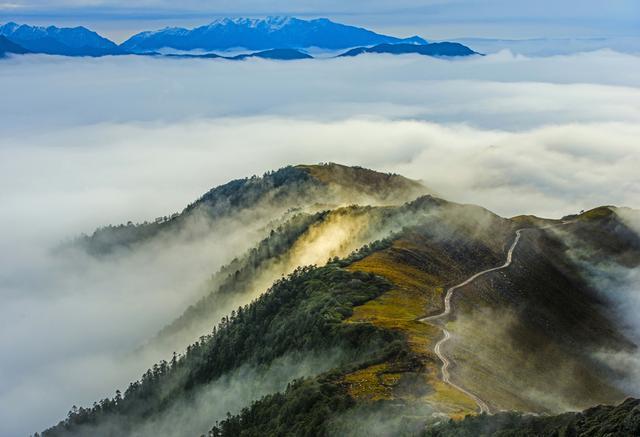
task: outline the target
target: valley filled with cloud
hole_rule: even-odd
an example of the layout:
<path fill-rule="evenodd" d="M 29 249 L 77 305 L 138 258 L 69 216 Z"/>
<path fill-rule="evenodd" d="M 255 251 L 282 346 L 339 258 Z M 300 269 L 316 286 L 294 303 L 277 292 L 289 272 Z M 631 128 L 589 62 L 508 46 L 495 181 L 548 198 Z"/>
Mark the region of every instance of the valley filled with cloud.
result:
<path fill-rule="evenodd" d="M 212 231 L 208 240 L 167 252 L 162 247 L 116 259 L 60 258 L 55 250 L 60 244 L 103 225 L 145 221 L 177 212 L 218 184 L 292 164 L 330 161 L 398 173 L 420 180 L 437 195 L 453 201 L 478 204 L 504 216 L 532 214 L 555 218 L 605 204 L 640 208 L 640 76 L 640 57 L 603 50 L 562 56 L 530 58 L 505 51 L 481 57 L 453 61 L 420 57 L 364 56 L 354 59 L 328 59 L 288 62 L 153 59 L 133 56 L 71 59 L 33 55 L 4 60 L 0 72 L 0 93 L 6 112 L 0 122 L 0 197 L 3 207 L 0 217 L 0 330 L 0 350 L 14 350 L 13 360 L 0 362 L 0 420 L 17 433 L 31 432 L 56 422 L 76 402 L 90 403 L 135 379 L 151 362 L 126 359 L 197 297 L 202 283 L 218 268 L 260 240 L 257 230 L 228 224 Z M 75 378 L 89 367 L 100 372 L 100 378 Z M 25 404 L 38 421 L 28 420 Z"/>

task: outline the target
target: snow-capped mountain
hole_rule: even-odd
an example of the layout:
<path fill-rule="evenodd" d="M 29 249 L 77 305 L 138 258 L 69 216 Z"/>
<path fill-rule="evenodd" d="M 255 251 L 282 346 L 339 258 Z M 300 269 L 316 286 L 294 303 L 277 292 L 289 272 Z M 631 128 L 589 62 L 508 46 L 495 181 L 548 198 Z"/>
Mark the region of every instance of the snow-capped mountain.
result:
<path fill-rule="evenodd" d="M 59 28 L 55 26 L 34 26 L 10 22 L 0 26 L 0 35 L 23 47 L 31 52 L 72 56 L 99 56 L 111 54 L 119 54 L 123 52 L 115 43 L 84 27 L 64 28 Z"/>
<path fill-rule="evenodd" d="M 178 50 L 222 50 L 236 48 L 259 50 L 278 48 L 304 48 L 315 47 L 327 49 L 339 49 L 388 43 L 396 43 L 400 42 L 420 44 L 427 43 L 424 39 L 416 36 L 405 39 L 384 35 L 362 28 L 337 23 L 325 18 L 306 20 L 290 17 L 268 17 L 263 19 L 245 18 L 226 18 L 218 19 L 206 25 L 192 29 L 172 27 L 154 31 L 145 31 L 131 37 L 120 46 L 123 50 L 131 52 L 146 52 L 166 48 L 172 48 Z"/>

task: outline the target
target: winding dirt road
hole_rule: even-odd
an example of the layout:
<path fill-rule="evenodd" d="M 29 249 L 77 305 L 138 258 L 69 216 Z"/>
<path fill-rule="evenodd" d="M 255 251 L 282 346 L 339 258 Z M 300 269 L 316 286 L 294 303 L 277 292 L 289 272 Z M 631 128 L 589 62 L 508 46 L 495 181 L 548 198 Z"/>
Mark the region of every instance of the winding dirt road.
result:
<path fill-rule="evenodd" d="M 461 283 L 449 288 L 446 292 L 444 303 L 444 310 L 439 314 L 420 319 L 424 323 L 430 323 L 448 317 L 451 312 L 451 301 L 454 291 L 471 283 L 480 277 L 489 273 L 507 268 L 512 263 L 513 253 L 520 240 L 523 229 L 517 229 L 514 241 L 508 251 L 505 263 L 500 266 L 478 272 Z M 476 402 L 481 413 L 491 414 L 489 406 L 480 398 L 452 381 L 448 370 L 450 366 L 451 362 L 442 351 L 443 346 L 451 337 L 450 332 L 443 326 L 441 326 L 444 335 L 442 339 L 437 342 L 435 346 L 434 351 L 442 363 L 441 371 L 442 375 L 442 381 L 465 394 Z"/>

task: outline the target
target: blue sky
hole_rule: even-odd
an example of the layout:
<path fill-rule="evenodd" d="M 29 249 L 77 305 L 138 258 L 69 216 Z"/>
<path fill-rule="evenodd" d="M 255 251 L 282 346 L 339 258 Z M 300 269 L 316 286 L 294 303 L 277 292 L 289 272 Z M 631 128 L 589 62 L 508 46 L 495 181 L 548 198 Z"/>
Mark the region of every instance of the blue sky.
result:
<path fill-rule="evenodd" d="M 164 0 L 0 0 L 0 21 L 12 20 L 37 24 L 87 25 L 118 41 L 137 31 L 169 25 L 194 26 L 205 23 L 218 16 L 294 15 L 304 17 L 329 17 L 343 22 L 369 27 L 379 31 L 403 35 L 419 34 L 431 38 L 476 37 L 510 38 L 623 37 L 640 35 L 640 3 L 636 0 L 541 0 L 537 1 L 507 0 L 398 0 L 393 2 L 377 0 L 365 1 L 360 0 L 340 1 L 336 0 L 310 1 L 277 0 L 266 2 L 259 0 L 221 0 L 216 2 L 200 0 L 183 0 L 178 8 L 175 1 Z"/>

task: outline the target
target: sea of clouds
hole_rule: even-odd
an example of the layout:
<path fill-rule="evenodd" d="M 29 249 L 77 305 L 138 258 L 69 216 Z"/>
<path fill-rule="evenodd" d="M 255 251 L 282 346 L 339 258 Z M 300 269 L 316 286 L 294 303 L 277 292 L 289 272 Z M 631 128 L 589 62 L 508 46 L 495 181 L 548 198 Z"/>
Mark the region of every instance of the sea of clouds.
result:
<path fill-rule="evenodd" d="M 331 161 L 395 172 L 421 180 L 437 194 L 451 200 L 479 204 L 505 216 L 528 213 L 557 217 L 606 203 L 640 208 L 640 75 L 640 57 L 606 50 L 562 56 L 529 58 L 504 51 L 489 56 L 450 61 L 418 57 L 370 56 L 289 62 L 253 60 L 241 62 L 133 57 L 74 59 L 46 56 L 23 56 L 1 61 L 0 174 L 0 334 L 0 435 L 19 435 L 38 430 L 59 420 L 73 404 L 89 403 L 124 386 L 152 363 L 122 366 L 121 355 L 145 342 L 193 299 L 197 285 L 217 269 L 243 241 L 242 229 L 217 236 L 219 245 L 201 246 L 197 262 L 179 253 L 144 254 L 132 260 L 56 259 L 49 250 L 62 241 L 105 224 L 149 220 L 178 211 L 212 187 L 230 180 L 292 164 Z"/>

